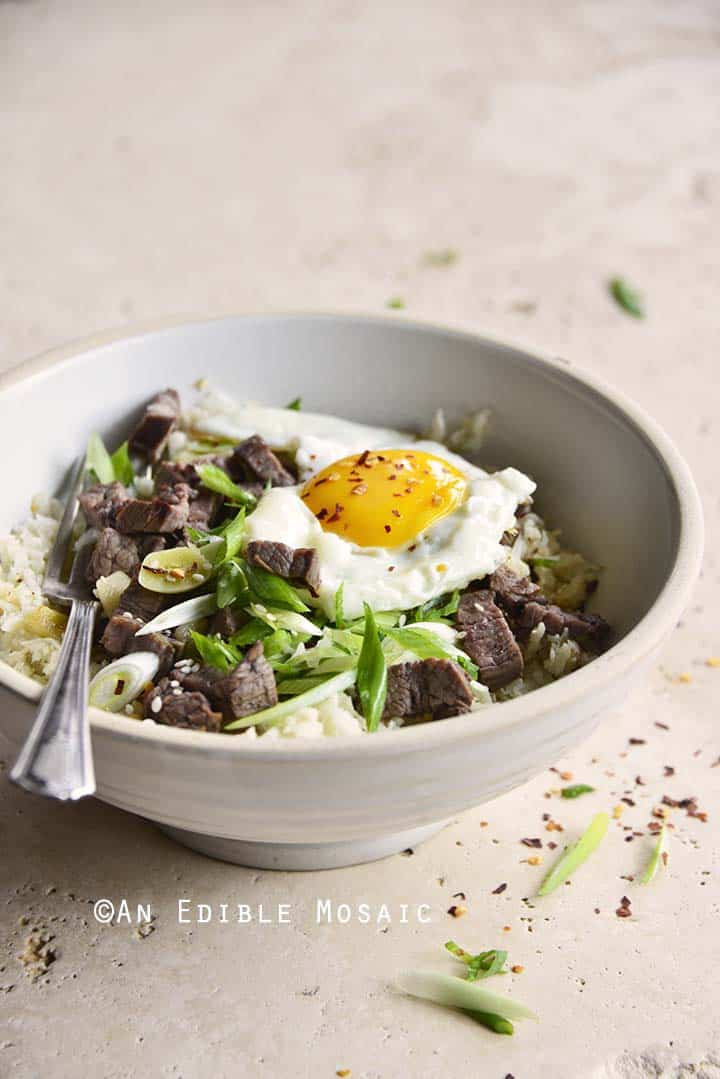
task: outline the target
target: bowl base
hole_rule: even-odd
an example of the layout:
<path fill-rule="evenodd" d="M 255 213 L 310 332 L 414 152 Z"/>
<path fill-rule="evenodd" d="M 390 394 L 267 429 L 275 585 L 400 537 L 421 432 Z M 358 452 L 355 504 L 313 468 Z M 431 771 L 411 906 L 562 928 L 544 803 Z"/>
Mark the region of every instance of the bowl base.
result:
<path fill-rule="evenodd" d="M 291 871 L 324 870 L 345 867 L 377 860 L 413 848 L 441 830 L 447 822 L 443 821 L 418 828 L 373 838 L 325 843 L 284 843 L 243 841 L 207 835 L 163 824 L 155 825 L 172 839 L 208 857 L 252 868 Z"/>

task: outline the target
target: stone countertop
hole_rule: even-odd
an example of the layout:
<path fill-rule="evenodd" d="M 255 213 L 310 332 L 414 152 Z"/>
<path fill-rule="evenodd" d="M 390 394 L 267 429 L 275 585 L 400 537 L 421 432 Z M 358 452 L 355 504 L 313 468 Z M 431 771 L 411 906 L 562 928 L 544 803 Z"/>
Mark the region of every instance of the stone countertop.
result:
<path fill-rule="evenodd" d="M 720 12 L 713 0 L 682 3 L 556 0 L 547 14 L 526 0 L 485 6 L 454 0 L 441 5 L 318 0 L 312 5 L 55 2 L 0 3 L 0 223 L 0 366 L 105 327 L 149 319 L 272 309 L 383 310 L 393 296 L 416 314 L 538 344 L 620 386 L 666 426 L 695 470 L 707 513 L 707 559 L 695 601 L 643 688 L 559 769 L 597 789 L 575 802 L 549 795 L 566 781 L 551 773 L 457 821 L 415 853 L 329 874 L 270 874 L 214 863 L 174 845 L 148 824 L 94 801 L 62 809 L 0 785 L 2 844 L 0 1074 L 23 1079 L 38 1076 L 329 1077 L 351 1068 L 352 1079 L 551 1076 L 555 1079 L 720 1076 L 720 965 L 717 705 L 720 671 L 706 662 L 720 653 L 718 624 L 718 292 L 720 261 Z M 466 1018 L 399 995 L 388 984 L 398 969 L 437 957 L 449 936 L 472 948 L 506 946 L 514 966 L 505 986 L 541 1012 L 541 1023 L 518 1025 L 514 1039 L 493 1036 Z M 574 837 L 596 809 L 622 807 L 601 849 L 567 887 L 543 902 L 531 899 L 550 858 L 547 841 Z M 634 881 L 652 849 L 645 828 L 662 796 L 696 798 L 708 821 L 675 810 L 668 868 L 647 888 Z M 16 957 L 36 924 L 48 926 L 56 956 L 45 977 L 31 982 Z M 242 902 L 271 915 L 279 901 L 291 904 L 291 925 L 222 924 L 219 904 Z M 152 907 L 148 926 L 97 924 L 91 903 L 102 897 Z M 608 299 L 606 281 L 622 273 L 645 293 L 649 317 L 635 321 Z M 317 899 L 373 905 L 371 924 L 315 924 Z M 211 905 L 211 923 L 178 924 L 179 898 Z M 430 904 L 431 922 L 401 924 L 402 905 Z M 542 837 L 544 866 L 529 866 L 522 836 Z M 457 921 L 445 913 L 461 891 L 468 911 Z M 424 256 L 445 249 L 458 255 L 439 268 Z M 544 812 L 564 826 L 564 835 L 545 832 Z M 631 899 L 631 918 L 614 914 L 624 894 Z M 393 921 L 376 924 L 385 902 Z"/>

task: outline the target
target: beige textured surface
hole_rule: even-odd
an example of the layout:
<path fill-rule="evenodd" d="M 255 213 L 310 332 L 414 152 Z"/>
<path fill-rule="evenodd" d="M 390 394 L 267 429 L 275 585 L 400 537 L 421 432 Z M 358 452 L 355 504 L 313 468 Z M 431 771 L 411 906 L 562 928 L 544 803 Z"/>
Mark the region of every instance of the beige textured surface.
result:
<path fill-rule="evenodd" d="M 269 308 L 382 309 L 389 296 L 404 296 L 408 311 L 538 343 L 606 376 L 647 407 L 671 432 L 694 467 L 705 498 L 709 539 L 704 580 L 693 606 L 646 686 L 563 766 L 599 791 L 573 803 L 542 797 L 559 779 L 550 774 L 457 822 L 414 855 L 332 874 L 272 876 L 214 863 L 172 845 L 149 825 L 94 802 L 60 810 L 2 785 L 0 1076 L 325 1077 L 350 1067 L 353 1079 L 480 1076 L 495 1079 L 720 1075 L 717 791 L 720 783 L 717 707 L 720 673 L 703 662 L 720 651 L 717 621 L 718 293 L 720 261 L 720 14 L 714 1 L 655 2 L 359 3 L 63 3 L 28 0 L 0 3 L 0 362 L 4 367 L 62 341 L 128 320 Z M 519 1025 L 514 1039 L 495 1038 L 466 1020 L 392 993 L 387 980 L 406 964 L 431 958 L 449 936 L 478 949 L 503 944 L 524 971 L 504 983 L 541 1013 L 541 1025 Z M 524 904 L 544 869 L 527 866 L 520 836 L 542 836 L 547 811 L 573 835 L 597 808 L 615 805 L 626 791 L 633 801 L 596 858 L 562 893 L 530 909 Z M 697 797 L 708 823 L 677 813 L 668 871 L 647 889 L 621 878 L 644 865 L 649 838 L 624 842 L 623 824 L 643 829 L 663 793 Z M 318 896 L 348 901 L 430 903 L 433 921 L 428 926 L 315 926 L 311 911 Z M 292 903 L 291 926 L 177 925 L 176 899 L 210 903 Z M 22 915 L 50 926 L 58 951 L 46 984 L 29 982 L 16 958 L 27 932 Z M 155 932 L 140 940 L 128 925 L 96 925 L 90 902 L 102 896 L 152 904 Z M 643 323 L 628 318 L 607 299 L 604 281 L 619 271 L 643 288 L 650 315 Z M 451 246 L 461 258 L 445 270 L 422 265 L 422 252 Z M 468 915 L 456 922 L 444 913 L 458 890 L 467 893 Z M 623 893 L 632 899 L 633 918 L 613 914 Z"/>

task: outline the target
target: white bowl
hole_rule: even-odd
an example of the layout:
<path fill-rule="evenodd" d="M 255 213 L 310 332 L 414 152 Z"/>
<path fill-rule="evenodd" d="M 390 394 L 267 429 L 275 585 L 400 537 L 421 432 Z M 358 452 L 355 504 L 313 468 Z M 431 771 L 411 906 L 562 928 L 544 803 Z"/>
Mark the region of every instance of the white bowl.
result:
<path fill-rule="evenodd" d="M 138 407 L 158 389 L 171 384 L 184 392 L 201 375 L 237 396 L 277 405 L 301 395 L 306 408 L 381 425 L 419 430 L 441 405 L 452 422 L 477 407 L 490 406 L 494 415 L 482 461 L 527 470 L 538 482 L 537 506 L 570 542 L 606 567 L 595 604 L 621 633 L 617 644 L 588 666 L 547 687 L 482 712 L 360 738 L 275 742 L 172 729 L 90 709 L 99 798 L 154 821 L 185 843 L 214 856 L 265 868 L 323 868 L 370 860 L 414 845 L 453 815 L 510 790 L 549 765 L 592 731 L 605 711 L 622 700 L 677 623 L 699 571 L 703 530 L 699 499 L 688 468 L 668 437 L 636 407 L 594 378 L 547 358 L 469 333 L 393 318 L 296 315 L 229 318 L 86 342 L 24 364 L 0 379 L 0 434 L 3 459 L 18 466 L 5 469 L 0 531 L 24 519 L 32 493 L 59 489 L 67 468 L 93 429 L 119 441 Z M 16 750 L 32 720 L 39 689 L 32 681 L 0 663 L 0 728 Z"/>

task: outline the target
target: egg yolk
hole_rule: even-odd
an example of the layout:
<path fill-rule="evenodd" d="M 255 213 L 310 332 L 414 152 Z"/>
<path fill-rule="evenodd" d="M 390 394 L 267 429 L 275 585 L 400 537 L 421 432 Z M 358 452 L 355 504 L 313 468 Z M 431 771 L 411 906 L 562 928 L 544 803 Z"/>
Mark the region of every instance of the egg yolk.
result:
<path fill-rule="evenodd" d="M 466 476 L 439 457 L 421 451 L 391 449 L 378 451 L 368 451 L 339 460 L 321 471 L 305 485 L 300 496 L 326 532 L 331 531 L 361 547 L 375 546 L 393 548 L 406 544 L 434 523 L 451 512 L 465 500 L 468 486 Z"/>

